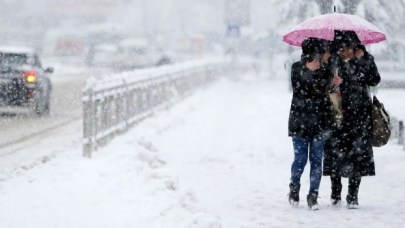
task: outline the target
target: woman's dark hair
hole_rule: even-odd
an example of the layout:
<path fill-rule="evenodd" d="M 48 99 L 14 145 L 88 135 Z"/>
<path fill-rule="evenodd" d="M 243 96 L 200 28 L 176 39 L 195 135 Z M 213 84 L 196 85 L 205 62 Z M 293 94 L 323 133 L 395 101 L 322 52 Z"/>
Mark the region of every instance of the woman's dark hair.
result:
<path fill-rule="evenodd" d="M 331 42 L 326 40 L 315 38 L 306 38 L 302 43 L 302 55 L 301 60 L 304 64 L 308 62 L 312 62 L 314 59 L 318 59 L 321 64 L 322 55 L 326 52 L 330 50 Z M 325 94 L 325 86 L 328 80 L 324 77 L 328 73 L 327 67 L 322 67 L 318 70 L 308 78 L 304 78 L 309 82 L 308 90 L 308 94 L 312 97 L 318 99 L 322 99 Z"/>
<path fill-rule="evenodd" d="M 361 44 L 361 42 L 357 35 L 354 31 L 341 31 L 335 30 L 335 36 L 331 46 L 331 53 L 333 54 L 337 54 L 339 50 L 345 47 L 356 49 L 365 47 Z"/>
<path fill-rule="evenodd" d="M 320 60 L 322 56 L 325 52 L 330 50 L 330 41 L 325 40 L 317 38 L 306 38 L 302 43 L 302 55 L 301 59 L 305 62 L 310 62 L 316 59 Z"/>
<path fill-rule="evenodd" d="M 366 53 L 367 51 L 364 45 L 360 44 L 358 44 L 355 48 L 355 50 L 364 50 L 362 51 Z"/>

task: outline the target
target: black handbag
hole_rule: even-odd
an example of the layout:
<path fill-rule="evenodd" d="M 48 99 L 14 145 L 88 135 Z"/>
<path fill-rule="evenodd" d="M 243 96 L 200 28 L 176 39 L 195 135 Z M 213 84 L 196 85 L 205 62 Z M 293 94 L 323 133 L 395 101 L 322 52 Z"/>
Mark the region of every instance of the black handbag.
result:
<path fill-rule="evenodd" d="M 373 139 L 372 143 L 374 147 L 380 147 L 386 145 L 391 135 L 392 126 L 390 122 L 390 118 L 383 105 L 377 98 L 376 96 L 373 96 L 372 107 L 373 132 Z"/>

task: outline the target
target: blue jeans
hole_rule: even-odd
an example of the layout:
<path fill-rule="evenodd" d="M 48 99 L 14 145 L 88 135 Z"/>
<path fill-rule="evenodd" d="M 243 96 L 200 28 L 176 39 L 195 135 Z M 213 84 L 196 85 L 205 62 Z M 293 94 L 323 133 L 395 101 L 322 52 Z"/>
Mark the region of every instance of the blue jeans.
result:
<path fill-rule="evenodd" d="M 321 179 L 322 175 L 322 157 L 325 143 L 325 139 L 311 139 L 292 137 L 293 144 L 294 150 L 294 160 L 291 169 L 291 183 L 295 186 L 300 186 L 300 180 L 308 159 L 308 154 L 309 152 L 310 166 L 310 187 L 309 194 L 318 194 Z"/>

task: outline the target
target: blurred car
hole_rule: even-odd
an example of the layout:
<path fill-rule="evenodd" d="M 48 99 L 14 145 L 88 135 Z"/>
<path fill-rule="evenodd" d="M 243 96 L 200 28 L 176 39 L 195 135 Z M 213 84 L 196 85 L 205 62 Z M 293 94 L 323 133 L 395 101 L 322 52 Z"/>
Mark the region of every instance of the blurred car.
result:
<path fill-rule="evenodd" d="M 148 67 L 154 65 L 154 63 L 151 55 L 151 51 L 147 39 L 137 39 L 134 38 L 130 39 L 125 39 L 118 43 L 118 48 L 117 63 L 117 67 L 121 69 L 128 69 L 143 68 Z"/>
<path fill-rule="evenodd" d="M 116 45 L 107 44 L 103 44 L 101 45 L 97 45 L 92 48 L 87 57 L 88 58 L 87 63 L 89 66 L 106 67 L 113 67 L 117 64 L 118 48 Z"/>
<path fill-rule="evenodd" d="M 38 116 L 49 114 L 50 112 L 51 93 L 52 87 L 48 74 L 53 73 L 53 68 L 44 69 L 37 53 L 30 49 L 17 47 L 0 47 L 0 112 L 17 112 L 21 111 L 20 109 L 31 111 Z"/>
<path fill-rule="evenodd" d="M 118 52 L 115 58 L 115 64 L 118 68 L 122 70 L 129 69 L 142 68 L 159 66 L 163 65 L 172 64 L 175 58 L 173 54 L 167 51 L 164 51 L 163 48 L 150 44 L 147 39 L 137 38 L 132 38 L 121 40 L 118 44 Z"/>
<path fill-rule="evenodd" d="M 284 67 L 287 72 L 287 75 L 289 83 L 289 91 L 292 91 L 291 76 L 291 68 L 293 64 L 301 59 L 301 55 L 302 51 L 301 50 L 297 50 L 293 52 L 292 52 L 288 58 L 284 63 Z"/>
<path fill-rule="evenodd" d="M 162 55 L 158 60 L 156 64 L 156 66 L 159 66 L 171 64 L 173 63 L 173 59 L 172 61 L 173 58 L 166 54 L 164 55 Z"/>
<path fill-rule="evenodd" d="M 164 48 L 159 48 L 158 50 L 157 48 L 153 54 L 153 61 L 154 61 L 156 66 L 160 66 L 164 65 L 173 64 L 177 62 L 180 62 L 179 55 L 175 54 L 174 53 L 174 52 L 167 50 L 162 49 Z"/>

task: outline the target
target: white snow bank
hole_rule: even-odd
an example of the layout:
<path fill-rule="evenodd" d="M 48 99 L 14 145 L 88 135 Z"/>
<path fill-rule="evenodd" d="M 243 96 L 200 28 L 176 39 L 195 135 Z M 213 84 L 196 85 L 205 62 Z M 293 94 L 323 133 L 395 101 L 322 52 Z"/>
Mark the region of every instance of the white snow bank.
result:
<path fill-rule="evenodd" d="M 78 144 L 69 152 L 55 158 L 50 162 L 36 167 L 18 177 L 2 182 L 0 186 L 0 227 L 14 228 L 29 227 L 39 227 L 43 228 L 58 227 L 70 228 L 74 227 L 123 228 L 128 227 L 151 228 L 155 227 L 176 228 L 218 228 L 222 227 L 218 218 L 208 213 L 204 207 L 198 204 L 193 190 L 182 188 L 177 178 L 172 175 L 166 164 L 150 144 L 141 140 L 134 139 L 133 135 L 129 134 L 126 136 L 120 137 L 108 146 L 102 149 L 91 159 L 85 159 L 80 156 Z"/>

